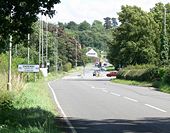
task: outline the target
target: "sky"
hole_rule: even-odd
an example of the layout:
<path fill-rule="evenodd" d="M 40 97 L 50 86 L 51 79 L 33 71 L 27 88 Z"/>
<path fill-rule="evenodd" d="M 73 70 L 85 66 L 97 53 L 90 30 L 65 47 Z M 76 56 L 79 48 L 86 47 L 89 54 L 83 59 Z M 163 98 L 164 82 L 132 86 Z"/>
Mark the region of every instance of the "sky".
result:
<path fill-rule="evenodd" d="M 48 18 L 47 21 L 50 22 L 57 24 L 58 22 L 69 23 L 67 22 L 73 21 L 77 23 L 78 24 L 84 21 L 85 19 L 88 23 L 92 24 L 94 20 L 99 20 L 103 22 L 103 18 L 108 17 L 113 17 L 118 18 L 117 13 L 118 12 L 120 12 L 122 4 L 123 5 L 135 5 L 142 8 L 145 11 L 149 11 L 150 9 L 150 8 L 154 7 L 155 3 L 161 2 L 165 4 L 169 2 L 170 2 L 170 0 L 59 0 L 62 2 L 59 4 L 55 5 L 54 9 L 57 11 L 56 15 L 51 19 Z"/>

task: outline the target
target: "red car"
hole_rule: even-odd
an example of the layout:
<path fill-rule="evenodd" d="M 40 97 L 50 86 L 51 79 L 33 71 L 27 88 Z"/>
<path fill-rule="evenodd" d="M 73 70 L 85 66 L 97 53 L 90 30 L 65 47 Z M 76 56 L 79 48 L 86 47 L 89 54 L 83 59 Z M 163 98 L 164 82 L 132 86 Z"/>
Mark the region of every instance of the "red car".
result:
<path fill-rule="evenodd" d="M 105 75 L 108 77 L 117 76 L 118 71 L 113 71 L 107 74 Z"/>

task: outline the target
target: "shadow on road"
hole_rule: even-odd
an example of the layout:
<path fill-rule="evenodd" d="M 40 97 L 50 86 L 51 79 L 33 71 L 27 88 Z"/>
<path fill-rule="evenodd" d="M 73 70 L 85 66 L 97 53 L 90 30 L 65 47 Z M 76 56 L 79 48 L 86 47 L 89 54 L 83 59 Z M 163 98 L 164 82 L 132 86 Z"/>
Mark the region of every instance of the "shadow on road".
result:
<path fill-rule="evenodd" d="M 143 120 L 132 120 L 114 119 L 109 119 L 97 121 L 98 120 L 91 120 L 77 119 L 69 118 L 70 121 L 75 128 L 77 132 L 78 133 L 170 133 L 170 117 L 168 118 L 147 118 Z M 63 127 L 64 130 L 64 128 L 66 129 L 68 127 Z M 59 117 L 58 119 L 60 119 Z"/>

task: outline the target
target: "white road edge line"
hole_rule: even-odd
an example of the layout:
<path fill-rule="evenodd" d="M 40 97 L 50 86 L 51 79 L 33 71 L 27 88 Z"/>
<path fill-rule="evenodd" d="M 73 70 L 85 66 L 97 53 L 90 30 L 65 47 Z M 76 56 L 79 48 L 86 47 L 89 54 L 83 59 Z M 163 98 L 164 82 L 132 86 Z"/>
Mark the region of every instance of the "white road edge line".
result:
<path fill-rule="evenodd" d="M 144 104 L 147 106 L 160 111 L 165 113 L 168 112 L 164 110 L 157 107 L 153 106 L 149 104 Z"/>
<path fill-rule="evenodd" d="M 117 96 L 122 96 L 119 94 L 111 92 L 111 94 Z"/>
<path fill-rule="evenodd" d="M 102 91 L 106 93 L 108 93 L 108 91 L 103 89 Z"/>
<path fill-rule="evenodd" d="M 134 102 L 139 102 L 137 100 L 127 97 L 123 97 L 126 99 L 130 100 Z"/>
<path fill-rule="evenodd" d="M 77 133 L 75 129 L 72 125 L 70 121 L 68 120 L 66 115 L 61 107 L 61 106 L 58 101 L 53 89 L 50 85 L 50 83 L 48 83 L 48 85 L 53 95 L 55 102 L 57 106 L 61 112 L 63 116 L 65 121 L 68 125 L 72 132 L 73 133 Z"/>

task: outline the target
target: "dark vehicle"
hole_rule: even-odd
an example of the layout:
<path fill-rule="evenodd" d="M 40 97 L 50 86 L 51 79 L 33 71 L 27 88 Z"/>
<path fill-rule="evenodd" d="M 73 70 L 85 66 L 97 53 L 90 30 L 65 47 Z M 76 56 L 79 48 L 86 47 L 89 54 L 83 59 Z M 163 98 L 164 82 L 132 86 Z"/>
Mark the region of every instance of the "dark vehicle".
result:
<path fill-rule="evenodd" d="M 107 74 L 105 75 L 108 77 L 117 76 L 118 71 L 113 71 Z"/>
<path fill-rule="evenodd" d="M 93 72 L 93 76 L 99 76 L 99 72 L 100 71 L 96 70 Z"/>

